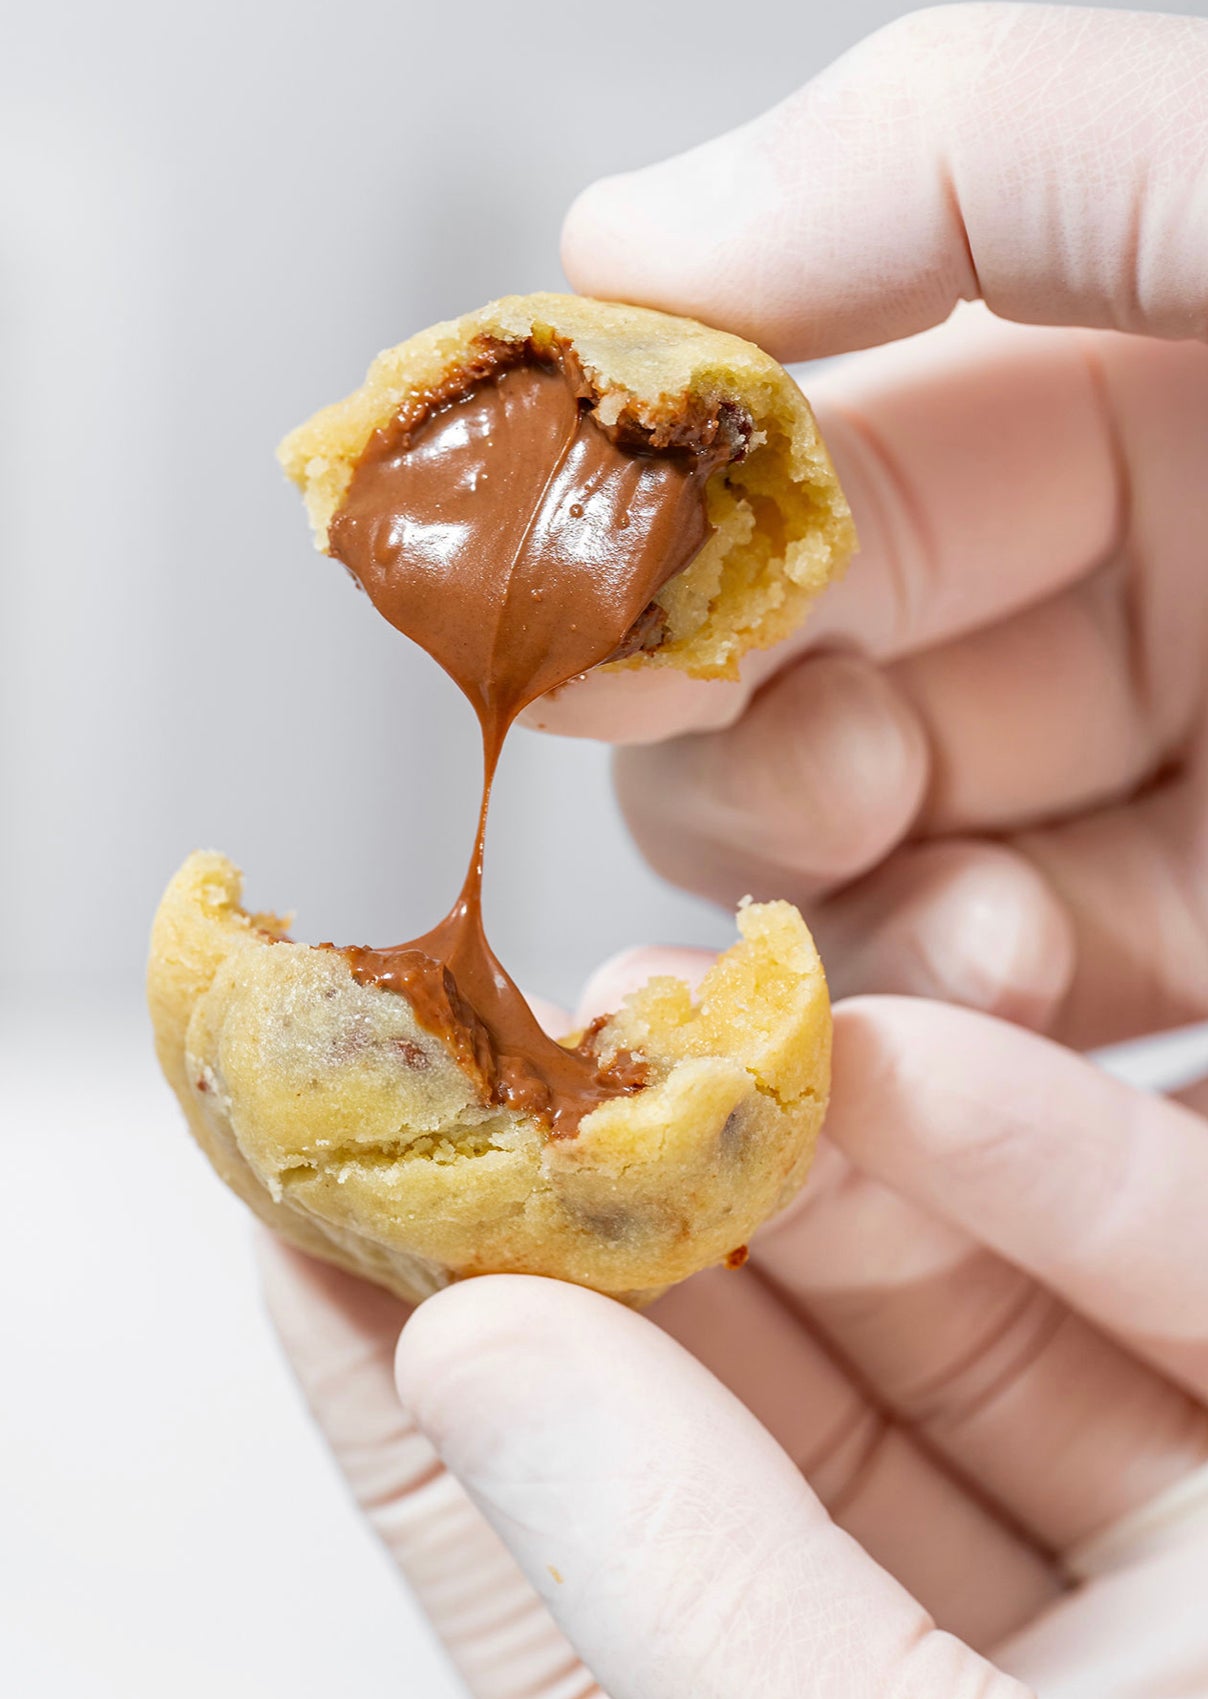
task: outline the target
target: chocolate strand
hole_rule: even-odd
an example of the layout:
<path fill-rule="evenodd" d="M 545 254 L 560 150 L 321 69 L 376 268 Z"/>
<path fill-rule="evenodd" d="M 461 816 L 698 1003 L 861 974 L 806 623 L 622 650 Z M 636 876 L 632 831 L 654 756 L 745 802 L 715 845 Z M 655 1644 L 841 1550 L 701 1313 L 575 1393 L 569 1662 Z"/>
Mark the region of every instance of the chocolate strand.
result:
<path fill-rule="evenodd" d="M 479 716 L 483 747 L 483 790 L 474 848 L 461 892 L 449 915 L 424 936 L 390 950 L 345 950 L 356 979 L 407 995 L 420 1024 L 443 1039 L 488 1101 L 545 1119 L 554 1136 L 572 1136 L 584 1114 L 610 1097 L 641 1088 L 642 1066 L 626 1054 L 601 1068 L 593 1029 L 577 1049 L 566 1049 L 547 1036 L 485 939 L 481 902 L 485 832 L 493 778 L 509 728 L 525 705 L 599 663 L 658 641 L 666 627 L 655 597 L 663 585 L 690 562 L 709 535 L 704 486 L 716 467 L 734 455 L 735 433 L 705 422 L 697 443 L 657 449 L 604 432 L 583 399 L 584 381 L 574 361 L 538 358 L 505 363 L 457 397 L 436 397 L 424 416 L 401 415 L 374 434 L 355 469 L 345 500 L 330 526 L 329 544 L 387 620 L 426 649 L 459 686 Z"/>

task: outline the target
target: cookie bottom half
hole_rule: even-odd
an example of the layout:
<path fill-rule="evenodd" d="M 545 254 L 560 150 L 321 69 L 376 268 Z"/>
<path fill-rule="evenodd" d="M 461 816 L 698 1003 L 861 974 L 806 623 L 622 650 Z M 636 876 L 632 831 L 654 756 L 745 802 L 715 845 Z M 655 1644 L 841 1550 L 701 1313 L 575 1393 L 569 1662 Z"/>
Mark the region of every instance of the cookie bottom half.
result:
<path fill-rule="evenodd" d="M 490 1102 L 399 993 L 357 983 L 341 953 L 291 941 L 278 918 L 244 911 L 239 870 L 219 854 L 192 855 L 168 887 L 154 922 L 147 987 L 159 1058 L 197 1140 L 220 1176 L 268 1225 L 297 1246 L 416 1302 L 455 1279 L 491 1272 L 526 1272 L 570 1280 L 638 1305 L 703 1267 L 736 1257 L 759 1225 L 787 1201 L 805 1178 L 825 1109 L 829 1083 L 831 1022 L 824 975 L 804 921 L 789 903 L 746 904 L 738 913 L 739 941 L 718 958 L 695 993 L 673 977 L 651 979 L 604 1022 L 596 1041 L 601 1055 L 625 1051 L 645 1062 L 648 1084 L 634 1094 L 612 1098 L 583 1118 L 575 1137 L 555 1138 L 540 1119 Z"/>

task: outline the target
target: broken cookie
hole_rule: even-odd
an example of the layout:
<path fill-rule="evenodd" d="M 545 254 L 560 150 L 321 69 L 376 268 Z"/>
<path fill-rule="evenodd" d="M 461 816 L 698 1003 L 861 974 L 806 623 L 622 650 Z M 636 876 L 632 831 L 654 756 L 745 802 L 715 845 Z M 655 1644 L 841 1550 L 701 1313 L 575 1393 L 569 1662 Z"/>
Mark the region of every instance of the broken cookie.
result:
<path fill-rule="evenodd" d="M 149 992 L 161 1062 L 205 1151 L 227 1182 L 288 1239 L 413 1299 L 474 1272 L 517 1271 L 555 1275 L 639 1303 L 706 1264 L 739 1257 L 750 1233 L 801 1184 L 824 1110 L 829 1070 L 829 1013 L 822 971 L 801 917 L 786 903 L 747 906 L 739 915 L 741 939 L 709 972 L 695 1001 L 678 981 L 657 979 L 572 1042 L 548 1038 L 488 945 L 481 914 L 483 844 L 492 779 L 507 729 L 526 704 L 592 667 L 672 664 L 698 677 L 731 676 L 743 651 L 784 635 L 854 546 L 849 514 L 807 405 L 785 372 L 753 346 L 682 319 L 568 296 L 511 297 L 379 356 L 363 388 L 295 432 L 282 448 L 283 464 L 304 490 L 319 547 L 340 559 L 385 618 L 432 653 L 474 706 L 483 732 L 484 780 L 478 832 L 462 893 L 448 916 L 423 937 L 389 949 L 297 945 L 273 918 L 243 912 L 237 871 L 219 856 L 193 856 L 168 890 L 153 931 Z"/>
<path fill-rule="evenodd" d="M 460 319 L 436 325 L 375 359 L 361 388 L 296 429 L 280 447 L 281 464 L 303 491 L 318 547 L 345 560 L 340 544 L 350 486 L 367 453 L 372 457 L 462 396 L 488 397 L 506 370 L 561 372 L 574 392 L 585 427 L 592 424 L 602 439 L 654 456 L 704 457 L 703 515 L 706 528 L 688 565 L 675 560 L 640 611 L 654 603 L 659 641 L 644 639 L 629 665 L 670 665 L 699 678 L 735 677 L 742 654 L 774 643 L 798 627 L 812 599 L 846 564 L 856 544 L 851 516 L 807 400 L 780 365 L 747 340 L 651 310 L 562 295 L 506 297 Z M 617 533 L 602 522 L 590 535 L 608 556 Z M 487 483 L 470 492 L 487 504 Z"/>
<path fill-rule="evenodd" d="M 423 1026 L 405 995 L 356 982 L 342 954 L 285 940 L 281 922 L 242 912 L 238 871 L 219 855 L 195 854 L 175 877 L 158 910 L 152 944 L 151 1003 L 160 1060 L 202 1149 L 223 1179 L 264 1221 L 298 1246 L 416 1301 L 457 1277 L 504 1270 L 552 1275 L 636 1302 L 737 1251 L 803 1180 L 824 1112 L 829 1071 L 830 1018 L 823 973 L 804 924 L 790 904 L 749 905 L 739 913 L 741 939 L 714 964 L 694 999 L 677 979 L 652 980 L 590 1034 L 590 1050 L 604 1067 L 621 1055 L 642 1059 L 642 1086 L 604 1098 L 566 1136 L 554 1136 L 547 1116 L 494 1101 L 444 1037 Z"/>

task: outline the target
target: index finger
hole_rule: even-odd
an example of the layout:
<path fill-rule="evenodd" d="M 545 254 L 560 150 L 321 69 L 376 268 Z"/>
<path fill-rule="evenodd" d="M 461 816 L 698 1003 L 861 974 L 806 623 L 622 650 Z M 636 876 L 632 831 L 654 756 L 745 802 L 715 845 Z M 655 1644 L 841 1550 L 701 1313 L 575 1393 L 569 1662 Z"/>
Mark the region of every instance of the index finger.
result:
<path fill-rule="evenodd" d="M 566 222 L 562 257 L 573 285 L 584 292 L 687 313 L 746 335 L 782 359 L 801 360 L 903 337 L 945 319 L 959 300 L 981 297 L 998 315 L 1036 323 L 1077 324 L 1182 338 L 1208 337 L 1208 178 L 1208 110 L 1201 95 L 1208 70 L 1208 22 L 1197 19 L 1043 6 L 968 5 L 937 7 L 901 18 L 863 41 L 790 99 L 745 126 L 665 163 L 595 184 L 577 200 Z"/>

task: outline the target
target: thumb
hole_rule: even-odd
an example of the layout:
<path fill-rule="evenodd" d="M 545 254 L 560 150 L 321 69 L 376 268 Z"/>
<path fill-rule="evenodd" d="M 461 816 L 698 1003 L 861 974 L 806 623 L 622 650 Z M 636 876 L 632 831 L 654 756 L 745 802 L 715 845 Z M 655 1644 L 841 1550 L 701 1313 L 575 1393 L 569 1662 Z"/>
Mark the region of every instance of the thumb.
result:
<path fill-rule="evenodd" d="M 940 7 L 906 16 L 868 38 L 789 100 L 748 125 L 660 166 L 600 182 L 582 194 L 567 219 L 562 257 L 572 284 L 584 292 L 685 312 L 749 336 L 783 359 L 798 360 L 902 337 L 943 320 L 960 299 L 981 296 L 998 315 L 1033 322 L 1098 326 L 1183 338 L 1208 335 L 1208 186 L 1207 23 L 1201 19 L 1039 6 L 976 4 Z"/>
<path fill-rule="evenodd" d="M 753 1692 L 765 1699 L 962 1699 L 1025 1699 L 1026 1690 L 933 1624 L 919 1605 L 847 1535 L 836 1528 L 787 1456 L 747 1410 L 694 1359 L 651 1323 L 592 1292 L 530 1277 L 495 1275 L 440 1292 L 417 1311 L 401 1338 L 396 1368 L 403 1401 L 508 1547 L 611 1699 L 724 1699 Z"/>

